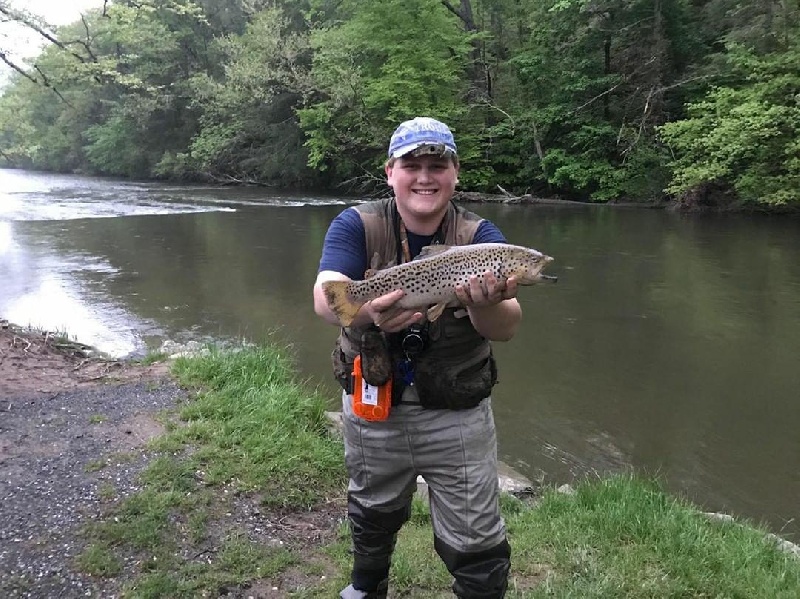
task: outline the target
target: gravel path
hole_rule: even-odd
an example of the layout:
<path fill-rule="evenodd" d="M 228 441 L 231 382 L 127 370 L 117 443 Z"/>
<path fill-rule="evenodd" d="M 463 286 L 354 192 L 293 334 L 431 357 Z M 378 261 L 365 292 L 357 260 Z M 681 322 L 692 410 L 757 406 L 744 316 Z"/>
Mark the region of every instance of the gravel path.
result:
<path fill-rule="evenodd" d="M 44 395 L 39 394 L 22 397 L 0 397 L 0 597 L 61 598 L 84 597 L 115 597 L 114 580 L 95 579 L 77 571 L 75 560 L 84 548 L 81 527 L 104 512 L 109 505 L 137 489 L 137 476 L 149 459 L 143 451 L 145 442 L 164 431 L 155 418 L 161 410 L 174 408 L 187 394 L 166 378 L 156 381 L 101 385 Z"/>

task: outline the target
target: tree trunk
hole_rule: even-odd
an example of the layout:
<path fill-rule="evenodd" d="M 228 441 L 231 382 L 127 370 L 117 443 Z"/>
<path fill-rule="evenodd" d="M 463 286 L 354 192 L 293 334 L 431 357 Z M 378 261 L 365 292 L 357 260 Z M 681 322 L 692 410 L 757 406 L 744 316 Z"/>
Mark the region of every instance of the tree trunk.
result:
<path fill-rule="evenodd" d="M 491 101 L 491 78 L 485 54 L 485 45 L 483 41 L 475 38 L 472 42 L 473 49 L 471 53 L 472 63 L 471 79 L 474 85 L 475 94 L 479 100 Z M 447 0 L 441 0 L 442 5 L 461 20 L 466 32 L 475 32 L 479 30 L 475 22 L 471 0 L 461 0 L 457 7 Z"/>

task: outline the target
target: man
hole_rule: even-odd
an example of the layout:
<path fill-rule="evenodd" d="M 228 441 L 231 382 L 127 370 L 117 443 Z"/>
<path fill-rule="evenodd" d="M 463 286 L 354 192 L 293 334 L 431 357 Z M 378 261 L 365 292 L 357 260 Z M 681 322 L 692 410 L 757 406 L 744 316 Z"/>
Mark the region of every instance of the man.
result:
<path fill-rule="evenodd" d="M 515 334 L 521 319 L 515 278 L 499 281 L 489 272 L 455 288 L 462 307 L 449 308 L 434 322 L 424 322 L 423 311 L 403 309 L 395 305 L 404 293 L 399 289 L 365 303 L 349 326 L 342 329 L 333 354 L 334 372 L 344 388 L 343 405 L 345 456 L 349 476 L 348 505 L 354 556 L 351 584 L 341 592 L 341 599 L 386 598 L 389 572 L 397 532 L 408 519 L 418 473 L 428 484 L 435 549 L 454 578 L 453 591 L 459 598 L 499 598 L 505 595 L 511 553 L 499 507 L 495 429 L 489 395 L 497 375 L 489 341 L 506 341 Z M 458 179 L 459 164 L 454 136 L 446 125 L 429 117 L 418 117 L 400 124 L 391 137 L 385 171 L 395 197 L 346 209 L 333 220 L 327 232 L 313 294 L 316 313 L 330 324 L 340 324 L 327 303 L 322 284 L 328 280 L 362 280 L 368 268 L 384 268 L 413 259 L 424 246 L 434 244 L 459 245 L 507 241 L 495 225 L 451 202 Z M 391 411 L 385 420 L 366 420 L 354 415 L 352 371 L 356 355 L 366 363 L 386 358 L 391 364 Z"/>

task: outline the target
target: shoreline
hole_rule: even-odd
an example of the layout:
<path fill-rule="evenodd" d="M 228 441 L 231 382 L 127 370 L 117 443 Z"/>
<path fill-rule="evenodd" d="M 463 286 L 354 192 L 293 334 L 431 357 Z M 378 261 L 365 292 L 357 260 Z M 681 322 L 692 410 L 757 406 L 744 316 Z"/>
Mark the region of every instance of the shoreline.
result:
<path fill-rule="evenodd" d="M 0 378 L 4 383 L 0 390 L 1 411 L 10 411 L 17 400 L 35 397 L 56 397 L 65 393 L 98 392 L 105 388 L 157 381 L 174 386 L 175 378 L 170 372 L 170 364 L 178 357 L 195 357 L 203 354 L 205 348 L 184 347 L 174 343 L 174 353 L 162 355 L 160 361 L 149 364 L 130 358 L 115 359 L 104 356 L 90 346 L 74 341 L 55 342 L 60 338 L 52 333 L 18 326 L 0 317 Z M 523 500 L 535 500 L 543 492 L 530 479 L 502 461 L 498 461 L 498 481 L 501 491 Z M 766 530 L 766 536 L 784 551 L 800 559 L 800 545 Z M 697 510 L 709 519 L 742 524 L 739 519 L 727 513 L 703 511 L 698 505 Z M 341 412 L 327 411 L 325 415 L 333 432 L 341 435 Z M 573 490 L 571 484 L 551 485 L 562 493 L 571 494 Z M 418 477 L 418 492 L 425 498 L 427 486 L 422 477 Z M 9 365 L 18 376 L 8 376 Z M 152 392 L 157 392 L 159 387 L 155 386 Z"/>
<path fill-rule="evenodd" d="M 735 204 L 715 204 L 692 201 L 682 201 L 674 198 L 670 199 L 641 201 L 625 200 L 612 200 L 605 202 L 582 201 L 542 197 L 526 194 L 515 196 L 511 194 L 492 194 L 475 192 L 455 191 L 454 200 L 458 202 L 480 204 L 537 205 L 561 207 L 588 208 L 620 208 L 654 210 L 663 210 L 683 214 L 734 214 L 776 216 L 800 216 L 800 207 Z"/>
<path fill-rule="evenodd" d="M 278 360 L 279 378 L 263 366 L 276 358 L 277 348 L 249 350 L 161 363 L 163 376 L 124 381 L 117 375 L 126 368 L 142 374 L 144 364 L 65 356 L 58 371 L 63 376 L 85 362 L 108 366 L 106 374 L 77 384 L 70 374 L 66 388 L 0 399 L 0 478 L 7 484 L 0 510 L 0 538 L 7 539 L 0 553 L 0 589 L 10 596 L 47 597 L 115 596 L 134 585 L 148 585 L 154 575 L 179 585 L 184 579 L 218 597 L 220 576 L 226 577 L 226 589 L 238 597 L 288 596 L 300 590 L 316 589 L 314 596 L 332 596 L 347 576 L 346 543 L 340 536 L 345 516 L 346 473 L 340 469 L 341 443 L 322 427 L 298 428 L 305 440 L 287 449 L 285 436 L 268 432 L 288 426 L 307 409 L 285 405 L 287 393 L 301 403 L 311 399 L 296 394 L 289 363 Z M 726 547 L 743 560 L 765 554 L 751 547 L 765 541 L 764 552 L 781 556 L 770 579 L 779 581 L 800 567 L 800 547 L 747 521 L 724 514 L 711 514 L 652 487 L 611 477 L 581 481 L 574 485 L 525 487 L 505 498 L 512 542 L 530 559 L 517 558 L 513 571 L 514 583 L 532 589 L 543 582 L 537 564 L 560 576 L 562 588 L 569 589 L 572 561 L 560 562 L 561 552 L 594 552 L 603 573 L 598 585 L 611 574 L 622 584 L 639 579 L 612 558 L 636 545 L 648 556 L 654 544 L 661 549 L 657 559 L 667 567 L 683 563 L 683 554 L 672 547 L 685 534 L 685 548 L 706 551 L 710 558 L 727 557 Z M 430 548 L 430 530 L 424 519 L 407 524 L 396 557 L 400 564 Z M 448 584 L 435 578 L 437 564 L 425 565 L 411 582 L 397 582 L 398 589 L 422 589 L 426 598 Z M 26 360 L 38 361 L 39 333 L 16 340 L 20 372 L 27 372 Z M 553 554 L 528 527 L 549 530 L 555 519 L 563 547 Z M 259 569 L 278 550 L 287 563 L 268 572 Z M 320 494 L 313 501 L 297 491 L 302 482 Z M 722 549 L 695 532 L 699 529 L 719 539 Z M 187 522 L 199 526 L 195 537 L 187 534 Z M 588 530 L 599 535 L 586 540 L 579 538 Z M 424 510 L 425 483 L 418 485 Z M 2 350 L 0 360 L 7 363 L 11 354 Z M 181 436 L 196 425 L 198 435 Z M 137 546 L 133 539 L 150 539 L 144 546 Z M 723 580 L 715 581 L 716 589 L 727 589 Z M 635 560 L 634 572 L 647 570 Z M 269 427 L 252 426 L 253 418 Z M 269 470 L 264 480 L 254 473 Z M 586 523 L 576 526 L 572 514 Z M 617 523 L 607 532 L 609 518 Z M 188 409 L 195 417 L 182 418 Z M 685 580 L 696 580 L 691 570 Z M 296 411 L 287 417 L 287 406 Z"/>
<path fill-rule="evenodd" d="M 751 204 L 732 201 L 715 202 L 713 193 L 708 191 L 688 194 L 681 198 L 666 196 L 660 199 L 641 200 L 623 199 L 605 201 L 573 200 L 554 197 L 544 197 L 526 193 L 518 195 L 509 192 L 498 185 L 501 193 L 466 191 L 456 191 L 453 199 L 458 202 L 482 204 L 536 205 L 567 207 L 604 207 L 649 209 L 664 210 L 688 214 L 735 214 L 789 216 L 800 216 L 800 206 L 786 205 Z M 127 179 L 105 175 L 94 175 L 86 173 L 49 171 L 18 168 L 7 166 L 1 168 L 7 170 L 47 174 L 86 177 L 112 181 L 126 181 L 165 185 L 188 185 L 209 186 L 220 189 L 251 188 L 263 189 L 267 192 L 289 192 L 318 193 L 328 195 L 342 193 L 335 189 L 280 188 L 273 185 L 241 182 L 231 183 L 210 182 L 199 179 Z M 375 199 L 380 196 L 361 193 L 357 194 L 346 192 L 341 195 L 352 200 Z"/>

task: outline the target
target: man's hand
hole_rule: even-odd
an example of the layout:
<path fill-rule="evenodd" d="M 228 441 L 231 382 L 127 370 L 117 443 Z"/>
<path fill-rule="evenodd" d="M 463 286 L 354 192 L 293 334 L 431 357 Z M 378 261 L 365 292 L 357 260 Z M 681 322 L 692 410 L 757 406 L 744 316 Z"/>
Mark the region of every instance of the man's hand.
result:
<path fill-rule="evenodd" d="M 405 295 L 403 290 L 399 289 L 369 301 L 361 309 L 359 317 L 363 314 L 367 316 L 372 323 L 383 331 L 391 333 L 406 329 L 413 324 L 422 321 L 423 313 L 413 310 L 401 308 L 395 304 Z"/>
<path fill-rule="evenodd" d="M 466 307 L 487 307 L 496 305 L 505 300 L 516 297 L 518 284 L 515 277 L 511 277 L 504 281 L 499 281 L 492 272 L 488 271 L 483 274 L 483 284 L 478 276 L 474 275 L 470 276 L 468 284 L 456 286 L 456 295 L 461 303 Z"/>
<path fill-rule="evenodd" d="M 350 326 L 361 328 L 374 324 L 386 332 L 394 332 L 402 330 L 423 319 L 423 314 L 418 311 L 401 308 L 395 304 L 404 296 L 403 290 L 399 289 L 367 302 L 361 307 Z M 318 274 L 313 291 L 315 312 L 327 322 L 333 325 L 341 326 L 337 316 L 333 312 L 327 302 L 322 285 L 327 281 L 351 281 L 346 275 L 333 271 L 323 271 Z"/>
<path fill-rule="evenodd" d="M 506 341 L 512 338 L 518 327 L 521 319 L 521 309 L 516 299 L 518 285 L 516 277 L 510 277 L 504 281 L 499 281 L 492 273 L 487 271 L 483 275 L 483 283 L 478 276 L 470 276 L 467 285 L 456 285 L 456 295 L 461 303 L 466 307 L 470 320 L 479 334 L 492 341 Z"/>

